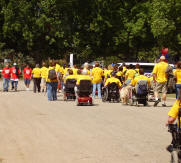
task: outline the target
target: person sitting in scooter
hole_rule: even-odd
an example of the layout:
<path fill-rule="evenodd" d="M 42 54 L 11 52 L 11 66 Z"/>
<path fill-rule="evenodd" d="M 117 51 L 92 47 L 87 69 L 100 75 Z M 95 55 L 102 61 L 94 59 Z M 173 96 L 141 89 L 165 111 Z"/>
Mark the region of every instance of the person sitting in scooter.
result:
<path fill-rule="evenodd" d="M 118 84 L 118 85 L 120 88 L 122 84 L 121 83 L 119 79 L 117 78 L 116 77 L 116 72 L 114 71 L 112 72 L 111 73 L 111 77 L 106 80 L 105 86 L 106 88 L 109 84 L 114 83 Z"/>
<path fill-rule="evenodd" d="M 141 80 L 146 80 L 148 84 L 149 87 L 150 85 L 150 79 L 144 75 L 144 70 L 142 69 L 140 69 L 139 72 L 140 75 L 136 77 L 131 81 L 131 85 L 135 87 L 136 89 L 137 83 Z"/>
<path fill-rule="evenodd" d="M 86 80 L 91 81 L 92 84 L 92 79 L 89 75 L 88 71 L 84 69 L 81 73 L 83 75 L 79 75 L 77 79 L 76 88 L 75 86 L 75 90 L 76 94 L 79 89 L 80 83 L 82 80 Z"/>
<path fill-rule="evenodd" d="M 77 79 L 77 75 L 73 75 L 73 70 L 71 69 L 69 69 L 68 72 L 69 75 L 64 79 L 64 101 L 66 98 L 66 93 L 68 92 L 72 92 L 74 95 L 74 87 L 76 83 Z M 73 93 L 72 91 L 73 88 Z"/>

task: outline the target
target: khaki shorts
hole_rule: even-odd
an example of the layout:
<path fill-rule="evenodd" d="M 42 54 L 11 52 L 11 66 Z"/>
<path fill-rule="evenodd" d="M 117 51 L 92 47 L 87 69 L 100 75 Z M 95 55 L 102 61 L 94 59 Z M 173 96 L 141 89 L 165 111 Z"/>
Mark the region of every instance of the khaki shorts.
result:
<path fill-rule="evenodd" d="M 156 82 L 155 88 L 154 91 L 160 93 L 158 92 L 162 92 L 164 94 L 168 93 L 167 92 L 167 82 L 163 82 L 163 83 Z"/>
<path fill-rule="evenodd" d="M 41 78 L 41 85 L 43 88 L 46 84 L 46 78 Z"/>

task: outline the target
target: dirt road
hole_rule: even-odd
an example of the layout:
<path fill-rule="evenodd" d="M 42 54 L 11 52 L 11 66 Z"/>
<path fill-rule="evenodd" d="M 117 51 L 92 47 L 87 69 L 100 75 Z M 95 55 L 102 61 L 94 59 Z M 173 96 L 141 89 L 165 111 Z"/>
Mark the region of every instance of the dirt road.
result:
<path fill-rule="evenodd" d="M 58 96 L 59 100 L 55 102 L 48 102 L 47 97 L 42 94 L 35 94 L 32 92 L 23 91 L 22 85 L 18 93 L 10 92 L 6 93 L 0 92 L 0 163 L 134 163 L 165 163 L 169 162 L 169 154 L 164 148 L 170 143 L 171 137 L 164 125 L 167 118 L 167 113 L 170 107 L 164 108 L 160 107 L 156 108 L 150 107 L 137 107 L 124 106 L 121 104 L 103 103 L 99 100 L 95 100 L 95 106 L 89 107 L 81 106 L 77 107 L 74 102 L 67 102 L 61 101 L 62 96 Z M 168 101 L 170 106 L 173 104 L 173 101 Z"/>

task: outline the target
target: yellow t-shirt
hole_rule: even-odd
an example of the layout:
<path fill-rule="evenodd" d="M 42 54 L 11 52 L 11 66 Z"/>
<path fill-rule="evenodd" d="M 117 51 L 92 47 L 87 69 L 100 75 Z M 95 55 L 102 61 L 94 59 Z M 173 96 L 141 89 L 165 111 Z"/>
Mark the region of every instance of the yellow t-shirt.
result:
<path fill-rule="evenodd" d="M 64 83 L 66 83 L 66 80 L 70 79 L 74 79 L 77 80 L 77 75 L 69 75 L 64 79 Z"/>
<path fill-rule="evenodd" d="M 166 82 L 168 80 L 167 77 L 166 73 L 165 73 L 168 66 L 168 63 L 164 62 L 161 62 L 159 63 L 154 66 L 153 73 L 156 74 L 156 81 L 160 83 Z"/>
<path fill-rule="evenodd" d="M 123 73 L 128 69 L 124 66 L 123 69 Z"/>
<path fill-rule="evenodd" d="M 104 76 L 106 80 L 108 77 L 111 77 L 111 72 L 114 70 L 104 70 Z"/>
<path fill-rule="evenodd" d="M 47 69 L 49 68 L 46 67 L 42 67 L 41 70 L 41 76 L 42 78 L 46 78 L 47 73 Z"/>
<path fill-rule="evenodd" d="M 118 84 L 119 87 L 121 87 L 121 83 L 120 80 L 114 77 L 110 77 L 112 78 L 108 78 L 106 81 L 105 86 L 110 85 L 108 84 L 114 83 Z"/>
<path fill-rule="evenodd" d="M 55 68 L 56 72 L 58 72 L 62 74 L 63 75 L 64 74 L 64 70 L 63 67 L 62 67 L 58 64 L 57 63 Z"/>
<path fill-rule="evenodd" d="M 121 71 L 119 71 L 115 74 L 119 77 L 123 76 L 123 72 Z"/>
<path fill-rule="evenodd" d="M 92 78 L 93 76 L 93 81 L 91 81 L 95 84 L 96 82 L 96 84 L 101 82 L 102 81 L 103 71 L 101 68 L 97 67 L 95 68 L 93 68 L 91 74 Z"/>
<path fill-rule="evenodd" d="M 127 79 L 134 79 L 136 72 L 136 71 L 132 69 L 128 69 L 126 73 Z"/>
<path fill-rule="evenodd" d="M 50 67 L 47 69 L 46 80 L 48 82 L 58 82 L 58 80 L 57 79 L 53 80 L 51 80 L 48 78 L 49 70 L 54 69 L 55 69 L 56 73 L 57 72 L 55 67 Z"/>
<path fill-rule="evenodd" d="M 172 117 L 176 119 L 178 117 L 179 109 L 180 107 L 181 109 L 181 100 L 176 100 L 174 104 L 168 113 L 169 116 Z"/>
<path fill-rule="evenodd" d="M 175 76 L 177 80 L 176 84 L 181 84 L 181 69 L 176 69 L 174 73 Z"/>
<path fill-rule="evenodd" d="M 74 68 L 72 69 L 73 71 L 73 75 L 77 75 L 77 73 L 78 69 Z"/>
<path fill-rule="evenodd" d="M 140 75 L 136 77 L 131 81 L 131 85 L 135 86 L 136 88 L 136 86 L 138 82 L 138 81 L 142 80 L 146 80 L 147 81 L 149 86 L 150 86 L 150 79 L 147 77 L 143 75 Z"/>
<path fill-rule="evenodd" d="M 91 81 L 92 84 L 92 78 L 88 75 L 79 75 L 77 79 L 77 83 L 75 84 L 79 85 L 81 80 L 87 80 Z"/>
<path fill-rule="evenodd" d="M 36 78 L 41 78 L 41 69 L 39 68 L 34 68 L 32 71 L 33 77 Z"/>

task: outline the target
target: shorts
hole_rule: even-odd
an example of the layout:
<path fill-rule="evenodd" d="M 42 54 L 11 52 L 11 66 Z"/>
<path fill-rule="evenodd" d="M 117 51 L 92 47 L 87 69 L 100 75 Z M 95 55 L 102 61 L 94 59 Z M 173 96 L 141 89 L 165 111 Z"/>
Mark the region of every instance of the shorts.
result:
<path fill-rule="evenodd" d="M 46 78 L 41 78 L 41 85 L 42 87 L 46 85 Z"/>
<path fill-rule="evenodd" d="M 29 85 L 31 80 L 27 78 L 25 79 L 24 80 L 25 85 Z"/>
<path fill-rule="evenodd" d="M 168 90 L 167 86 L 167 82 L 163 82 L 163 83 L 156 82 L 155 88 L 154 91 L 160 93 L 158 92 L 163 92 L 161 93 L 166 94 L 167 92 L 167 88 Z"/>

